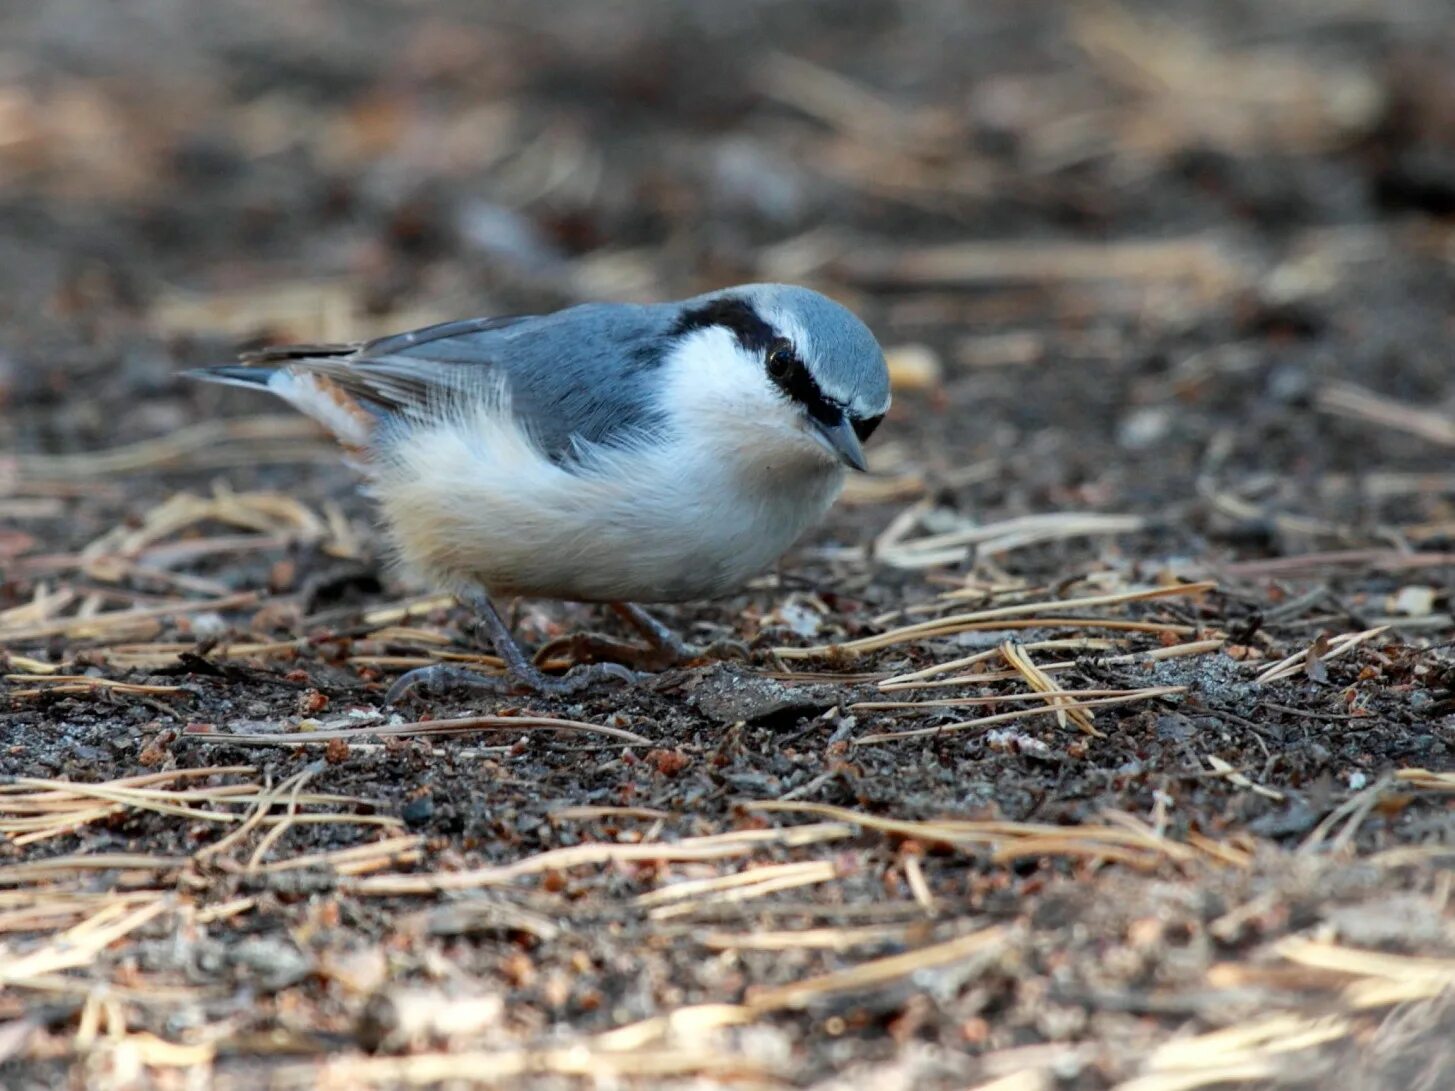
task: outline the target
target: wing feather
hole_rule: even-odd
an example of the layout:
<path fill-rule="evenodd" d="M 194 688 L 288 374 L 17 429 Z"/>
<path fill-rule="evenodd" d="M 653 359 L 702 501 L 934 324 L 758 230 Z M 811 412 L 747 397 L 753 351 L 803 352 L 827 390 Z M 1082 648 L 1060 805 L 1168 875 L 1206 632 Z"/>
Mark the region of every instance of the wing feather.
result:
<path fill-rule="evenodd" d="M 349 442 L 355 444 L 360 420 L 424 420 L 461 394 L 488 391 L 497 380 L 508 392 L 511 412 L 553 459 L 570 460 L 582 442 L 601 443 L 653 427 L 661 420 L 649 376 L 671 336 L 671 314 L 659 307 L 621 304 L 587 304 L 542 316 L 497 316 L 452 321 L 359 343 L 283 345 L 244 354 L 241 365 L 197 371 L 197 377 L 240 385 L 264 386 L 335 430 L 341 409 L 350 423 Z"/>

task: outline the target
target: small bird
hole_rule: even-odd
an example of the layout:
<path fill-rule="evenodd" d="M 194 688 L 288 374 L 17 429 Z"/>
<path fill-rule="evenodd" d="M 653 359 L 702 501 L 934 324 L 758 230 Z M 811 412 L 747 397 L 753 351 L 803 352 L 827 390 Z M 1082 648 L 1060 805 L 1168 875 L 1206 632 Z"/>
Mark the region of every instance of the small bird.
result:
<path fill-rule="evenodd" d="M 608 603 L 650 643 L 641 659 L 661 668 L 699 653 L 634 604 L 711 599 L 730 593 L 773 562 L 834 503 L 848 470 L 865 471 L 863 447 L 890 405 L 890 380 L 882 351 L 871 331 L 847 309 L 815 291 L 784 284 L 749 284 L 663 304 L 587 303 L 544 315 L 465 319 L 354 344 L 283 346 L 245 355 L 240 364 L 188 372 L 196 378 L 269 391 L 330 429 L 365 477 L 398 562 L 470 604 L 517 684 L 540 693 L 570 694 L 603 679 L 636 677 L 618 662 L 584 664 L 559 677 L 543 674 L 517 645 L 491 600 L 509 595 Z M 417 688 L 432 692 L 491 683 L 481 675 L 439 666 L 408 672 L 390 689 L 390 704 Z"/>

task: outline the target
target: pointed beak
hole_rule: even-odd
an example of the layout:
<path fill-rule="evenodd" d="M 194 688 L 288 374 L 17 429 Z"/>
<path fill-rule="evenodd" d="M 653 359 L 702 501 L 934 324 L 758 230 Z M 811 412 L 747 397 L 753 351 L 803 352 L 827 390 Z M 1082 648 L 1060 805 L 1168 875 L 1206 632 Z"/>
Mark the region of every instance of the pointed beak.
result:
<path fill-rule="evenodd" d="M 868 466 L 862 447 L 849 419 L 845 414 L 834 424 L 826 424 L 814 420 L 813 425 L 819 437 L 844 464 L 859 472 L 867 472 Z"/>

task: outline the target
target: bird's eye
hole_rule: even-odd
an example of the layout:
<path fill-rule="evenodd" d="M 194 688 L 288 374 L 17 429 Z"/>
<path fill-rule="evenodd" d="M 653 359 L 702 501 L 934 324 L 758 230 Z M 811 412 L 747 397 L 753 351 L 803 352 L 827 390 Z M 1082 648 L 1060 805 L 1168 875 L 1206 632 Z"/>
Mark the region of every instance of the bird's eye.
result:
<path fill-rule="evenodd" d="M 766 367 L 770 376 L 776 379 L 784 379 L 791 371 L 796 361 L 795 355 L 791 344 L 786 341 L 778 341 L 770 348 L 766 361 Z"/>
<path fill-rule="evenodd" d="M 883 420 L 883 414 L 872 417 L 853 420 L 852 426 L 860 442 L 867 441 Z"/>

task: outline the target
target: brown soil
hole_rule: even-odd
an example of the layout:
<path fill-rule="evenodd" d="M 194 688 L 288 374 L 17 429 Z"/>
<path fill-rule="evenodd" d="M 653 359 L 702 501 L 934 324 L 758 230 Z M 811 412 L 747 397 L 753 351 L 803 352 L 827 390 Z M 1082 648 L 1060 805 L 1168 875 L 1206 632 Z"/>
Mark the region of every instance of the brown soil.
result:
<path fill-rule="evenodd" d="M 0 1081 L 6 1087 L 523 1085 L 1097 1088 L 1439 1088 L 1455 1069 L 1454 477 L 1455 23 L 1442 0 L 1378 4 L 526 4 L 226 1 L 113 5 L 57 0 L 0 8 L 0 406 L 0 656 Z M 811 282 L 856 307 L 890 347 L 897 403 L 873 445 L 874 470 L 780 569 L 731 600 L 663 612 L 688 637 L 746 641 L 748 662 L 703 663 L 567 701 L 508 698 L 382 708 L 388 681 L 413 664 L 480 657 L 466 612 L 392 576 L 351 476 L 312 428 L 253 396 L 190 384 L 176 374 L 264 341 L 354 338 L 459 315 L 539 310 L 590 297 L 669 298 L 753 278 Z M 617 622 L 586 607 L 522 602 L 517 629 L 531 643 Z"/>

